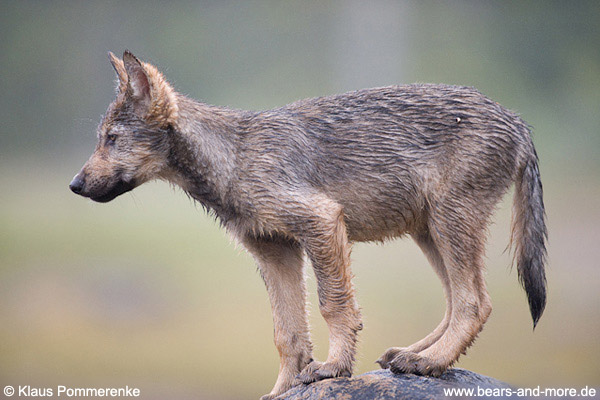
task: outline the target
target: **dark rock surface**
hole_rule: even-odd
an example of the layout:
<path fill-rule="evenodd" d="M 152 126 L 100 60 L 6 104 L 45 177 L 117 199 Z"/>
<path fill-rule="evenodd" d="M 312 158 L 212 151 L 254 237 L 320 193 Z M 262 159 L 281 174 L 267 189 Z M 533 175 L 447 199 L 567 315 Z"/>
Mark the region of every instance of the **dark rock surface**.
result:
<path fill-rule="evenodd" d="M 510 388 L 507 384 L 492 378 L 459 368 L 454 368 L 447 371 L 439 378 L 424 377 L 410 374 L 402 375 L 396 375 L 387 370 L 376 370 L 351 378 L 341 378 L 325 380 L 306 385 L 297 386 L 277 398 L 283 400 L 310 400 L 323 399 L 356 400 L 373 400 L 394 399 L 421 400 L 445 398 L 444 389 L 451 388 L 479 388 L 485 389 Z M 476 398 L 486 398 L 484 395 Z"/>

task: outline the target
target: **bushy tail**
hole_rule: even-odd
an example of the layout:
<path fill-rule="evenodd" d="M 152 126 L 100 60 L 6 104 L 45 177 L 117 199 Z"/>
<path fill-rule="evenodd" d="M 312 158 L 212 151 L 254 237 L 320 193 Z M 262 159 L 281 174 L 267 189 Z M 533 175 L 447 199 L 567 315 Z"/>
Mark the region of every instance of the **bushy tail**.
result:
<path fill-rule="evenodd" d="M 519 172 L 516 180 L 513 213 L 511 243 L 514 248 L 514 254 L 517 264 L 519 279 L 527 294 L 530 310 L 535 328 L 544 310 L 546 303 L 546 281 L 545 270 L 547 231 L 546 227 L 542 185 L 538 168 L 538 159 L 536 153 L 532 146 L 532 151 Z"/>

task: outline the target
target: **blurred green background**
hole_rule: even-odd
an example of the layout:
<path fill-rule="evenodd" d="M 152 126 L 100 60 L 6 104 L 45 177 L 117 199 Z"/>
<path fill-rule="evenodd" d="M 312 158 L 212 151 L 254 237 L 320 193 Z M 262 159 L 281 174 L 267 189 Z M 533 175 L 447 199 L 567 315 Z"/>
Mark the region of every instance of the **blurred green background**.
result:
<path fill-rule="evenodd" d="M 504 247 L 508 244 L 511 195 L 500 205 L 490 236 L 487 256 L 489 289 L 495 310 L 473 349 L 457 365 L 521 386 L 600 386 L 600 158 L 600 1 L 421 2 L 357 1 L 250 2 L 74 2 L 1 1 L 0 26 L 0 385 L 136 386 L 144 399 L 253 399 L 269 391 L 276 378 L 279 360 L 272 342 L 272 325 L 267 295 L 250 257 L 232 244 L 217 224 L 180 192 L 163 183 L 151 183 L 106 205 L 96 204 L 71 194 L 66 185 L 94 149 L 96 124 L 114 95 L 114 75 L 105 52 L 121 53 L 125 48 L 161 68 L 177 90 L 209 103 L 247 109 L 269 109 L 301 98 L 331 94 L 367 87 L 414 82 L 439 82 L 474 86 L 506 107 L 518 111 L 534 128 L 544 185 L 549 227 L 549 303 L 539 326 L 533 333 L 527 303 Z M 411 344 L 435 327 L 444 314 L 442 287 L 418 247 L 406 238 L 383 246 L 358 244 L 353 251 L 353 267 L 366 329 L 361 333 L 356 374 L 376 368 L 374 361 L 390 346 Z M 324 359 L 327 351 L 327 332 L 316 306 L 314 278 L 309 269 L 313 332 L 317 358 Z"/>

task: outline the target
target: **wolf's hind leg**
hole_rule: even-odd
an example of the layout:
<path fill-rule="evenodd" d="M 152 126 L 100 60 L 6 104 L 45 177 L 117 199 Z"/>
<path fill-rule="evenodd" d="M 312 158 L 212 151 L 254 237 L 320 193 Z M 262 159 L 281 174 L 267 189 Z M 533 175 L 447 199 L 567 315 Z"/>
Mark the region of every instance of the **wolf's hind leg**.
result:
<path fill-rule="evenodd" d="M 439 376 L 462 355 L 473 342 L 485 323 L 491 311 L 491 304 L 485 287 L 483 258 L 485 235 L 486 213 L 476 214 L 457 202 L 448 201 L 439 209 L 434 211 L 430 220 L 430 230 L 432 238 L 446 266 L 447 279 L 450 289 L 451 309 L 447 328 L 437 341 L 418 353 L 399 353 L 389 364 L 391 371 L 397 373 L 413 373 L 425 375 Z"/>
<path fill-rule="evenodd" d="M 448 327 L 452 308 L 451 289 L 444 261 L 428 231 L 422 233 L 413 235 L 413 238 L 423 251 L 426 256 L 433 267 L 436 273 L 442 282 L 446 301 L 446 309 L 444 317 L 440 323 L 429 335 L 415 343 L 405 348 L 397 347 L 393 347 L 387 350 L 377 361 L 382 368 L 388 368 L 390 361 L 401 353 L 417 353 L 429 347 L 439 339 L 444 333 Z"/>
<path fill-rule="evenodd" d="M 282 394 L 293 386 L 295 378 L 302 369 L 312 361 L 312 345 L 310 341 L 306 307 L 306 292 L 303 253 L 301 246 L 296 242 L 283 238 L 247 238 L 242 242 L 255 259 L 267 288 L 272 308 L 274 327 L 274 341 L 280 356 L 280 367 L 276 384 L 268 395 L 263 396 L 263 400 L 270 399 Z"/>

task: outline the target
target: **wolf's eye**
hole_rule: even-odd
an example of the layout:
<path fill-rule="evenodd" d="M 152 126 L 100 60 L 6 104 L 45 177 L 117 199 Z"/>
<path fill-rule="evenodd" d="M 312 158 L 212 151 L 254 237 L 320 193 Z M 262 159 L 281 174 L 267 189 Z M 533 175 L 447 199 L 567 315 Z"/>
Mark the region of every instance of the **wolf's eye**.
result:
<path fill-rule="evenodd" d="M 110 143 L 114 143 L 116 140 L 117 136 L 114 134 L 108 134 L 107 137 L 108 142 Z"/>

